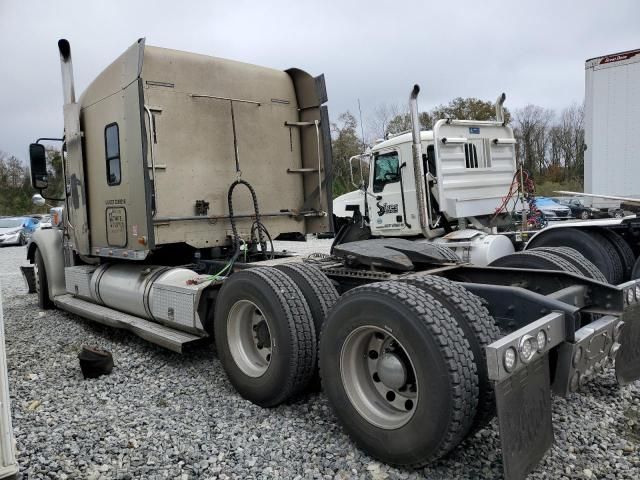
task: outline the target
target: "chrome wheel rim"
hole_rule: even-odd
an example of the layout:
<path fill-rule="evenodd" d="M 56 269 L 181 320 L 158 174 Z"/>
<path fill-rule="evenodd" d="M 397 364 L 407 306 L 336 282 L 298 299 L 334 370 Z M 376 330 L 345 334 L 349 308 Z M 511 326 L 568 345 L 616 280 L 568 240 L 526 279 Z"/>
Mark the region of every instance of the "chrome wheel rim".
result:
<path fill-rule="evenodd" d="M 268 320 L 254 303 L 248 300 L 239 300 L 230 309 L 227 320 L 227 339 L 230 352 L 234 361 L 241 371 L 248 376 L 255 378 L 262 376 L 270 366 L 272 351 L 272 343 Z"/>
<path fill-rule="evenodd" d="M 417 406 L 419 397 L 419 387 L 413 362 L 400 342 L 385 330 L 374 326 L 362 326 L 350 333 L 342 347 L 340 357 L 341 379 L 350 402 L 363 418 L 377 427 L 390 430 L 400 428 L 412 419 Z"/>

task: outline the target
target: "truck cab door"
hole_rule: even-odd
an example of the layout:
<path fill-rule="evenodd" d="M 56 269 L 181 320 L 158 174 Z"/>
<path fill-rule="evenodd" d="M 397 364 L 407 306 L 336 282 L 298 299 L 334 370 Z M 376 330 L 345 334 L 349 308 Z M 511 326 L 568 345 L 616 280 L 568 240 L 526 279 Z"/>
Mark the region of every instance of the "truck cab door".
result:
<path fill-rule="evenodd" d="M 394 150 L 382 153 L 376 153 L 373 158 L 373 164 L 371 168 L 371 177 L 370 186 L 371 192 L 375 198 L 370 197 L 368 206 L 371 228 L 373 235 L 390 235 L 397 236 L 399 232 L 406 228 L 404 220 L 403 193 L 404 186 L 403 181 L 403 170 L 407 170 L 403 166 L 399 151 Z"/>

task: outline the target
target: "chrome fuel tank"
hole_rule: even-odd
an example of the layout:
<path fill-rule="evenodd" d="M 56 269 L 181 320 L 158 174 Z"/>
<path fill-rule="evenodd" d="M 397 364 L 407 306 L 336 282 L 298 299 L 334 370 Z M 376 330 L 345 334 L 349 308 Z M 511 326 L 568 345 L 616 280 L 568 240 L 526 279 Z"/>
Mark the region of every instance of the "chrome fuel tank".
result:
<path fill-rule="evenodd" d="M 67 268 L 66 275 L 71 279 L 80 278 L 80 282 L 88 282 L 88 288 L 68 288 L 68 292 L 82 299 L 84 290 L 89 292 L 92 301 L 104 306 L 139 317 L 191 331 L 204 329 L 198 310 L 201 294 L 211 282 L 208 278 L 201 278 L 196 282 L 190 281 L 198 278 L 198 274 L 190 269 L 158 266 L 139 265 L 122 263 L 100 265 L 92 272 L 84 266 Z M 87 273 L 92 277 L 87 280 Z"/>

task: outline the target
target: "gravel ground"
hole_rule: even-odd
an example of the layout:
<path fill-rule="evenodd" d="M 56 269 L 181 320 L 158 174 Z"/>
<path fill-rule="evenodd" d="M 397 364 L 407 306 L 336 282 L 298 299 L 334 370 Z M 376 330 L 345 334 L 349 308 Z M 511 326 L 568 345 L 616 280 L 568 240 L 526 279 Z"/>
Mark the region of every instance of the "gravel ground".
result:
<path fill-rule="evenodd" d="M 25 247 L 0 248 L 0 280 L 3 294 L 13 419 L 22 478 L 87 479 L 138 478 L 152 479 L 177 478 L 322 478 L 333 479 L 356 478 L 388 479 L 409 478 L 449 479 L 458 478 L 501 478 L 501 465 L 496 421 L 470 438 L 446 458 L 431 467 L 418 471 L 401 470 L 379 463 L 358 450 L 340 428 L 323 394 L 312 394 L 274 409 L 260 409 L 237 395 L 228 382 L 211 344 L 200 345 L 180 356 L 146 342 L 126 332 L 109 329 L 61 311 L 39 312 L 35 296 L 27 294 L 17 269 L 25 260 Z M 640 382 L 623 389 L 616 387 L 611 370 L 591 383 L 583 394 L 553 401 L 556 444 L 529 478 L 640 478 Z M 112 374 L 95 380 L 83 380 L 76 356 L 83 345 L 96 345 L 112 352 L 116 365 Z M 326 249 L 330 240 L 306 243 L 281 243 L 280 248 L 313 250 Z"/>

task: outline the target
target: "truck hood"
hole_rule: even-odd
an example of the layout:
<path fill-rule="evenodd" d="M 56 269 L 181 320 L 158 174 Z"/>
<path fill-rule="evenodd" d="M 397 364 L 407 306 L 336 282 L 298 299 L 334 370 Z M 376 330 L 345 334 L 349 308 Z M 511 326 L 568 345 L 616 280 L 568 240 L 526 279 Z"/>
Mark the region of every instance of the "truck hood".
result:
<path fill-rule="evenodd" d="M 347 211 L 346 207 L 350 205 L 357 205 L 360 207 L 360 211 L 364 216 L 364 194 L 362 190 L 357 190 L 338 196 L 333 201 L 333 214 L 340 218 L 349 217 L 353 217 L 353 211 Z"/>

